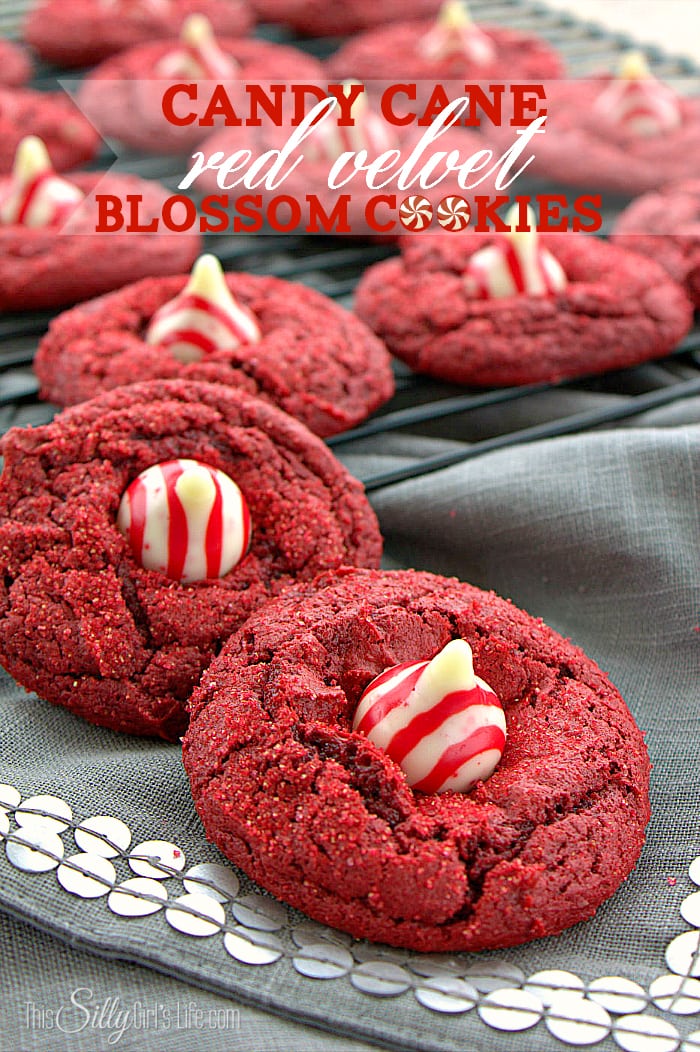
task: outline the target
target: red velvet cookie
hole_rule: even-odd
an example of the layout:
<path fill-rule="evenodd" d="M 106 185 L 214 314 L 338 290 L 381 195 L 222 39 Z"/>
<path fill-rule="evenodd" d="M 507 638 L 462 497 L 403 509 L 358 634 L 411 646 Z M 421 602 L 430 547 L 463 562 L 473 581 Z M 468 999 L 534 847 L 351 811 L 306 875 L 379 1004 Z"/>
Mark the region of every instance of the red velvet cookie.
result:
<path fill-rule="evenodd" d="M 231 346 L 210 347 L 194 361 L 188 351 L 177 358 L 168 327 L 159 331 L 151 329 L 154 316 L 178 296 L 185 296 L 186 277 L 146 280 L 94 301 L 85 303 L 53 320 L 34 360 L 44 397 L 61 405 L 78 402 L 134 379 L 176 378 L 208 381 L 242 389 L 282 408 L 322 437 L 353 427 L 391 396 L 394 387 L 389 355 L 378 339 L 353 315 L 313 289 L 271 277 L 239 273 L 225 275 L 226 284 L 240 309 L 251 315 L 259 329 L 254 340 L 231 341 Z M 195 314 L 191 323 L 185 319 L 182 329 L 187 330 L 202 317 Z"/>
<path fill-rule="evenodd" d="M 497 26 L 470 24 L 470 31 L 477 38 L 477 48 L 465 50 L 457 44 L 432 47 L 425 45 L 439 28 L 439 19 L 389 24 L 357 36 L 342 46 L 325 64 L 330 78 L 413 82 L 424 80 L 429 82 L 454 79 L 463 83 L 465 79 L 487 82 L 491 80 L 538 81 L 564 76 L 563 62 L 555 50 L 544 40 L 533 34 Z"/>
<path fill-rule="evenodd" d="M 16 223 L 4 224 L 0 219 L 0 311 L 16 311 L 61 307 L 96 296 L 149 276 L 178 273 L 190 266 L 200 250 L 201 239 L 198 233 L 186 232 L 168 234 L 130 233 L 125 234 L 95 233 L 98 217 L 94 198 L 87 196 L 61 229 L 51 226 L 33 228 Z M 158 216 L 169 193 L 161 184 L 128 175 L 95 173 L 71 175 L 70 183 L 88 196 L 98 187 L 100 193 L 117 195 L 123 201 L 128 193 L 142 196 L 141 214 L 145 218 Z M 0 178 L 0 209 L 10 181 Z M 122 382 L 130 382 L 135 376 L 124 375 Z M 96 383 L 94 393 L 100 389 Z"/>
<path fill-rule="evenodd" d="M 635 200 L 620 214 L 613 229 L 611 240 L 622 247 L 653 258 L 680 284 L 684 286 L 695 307 L 700 309 L 700 180 L 694 179 L 670 185 L 657 192 L 650 193 Z"/>
<path fill-rule="evenodd" d="M 700 98 L 677 96 L 678 124 L 639 135 L 621 110 L 621 122 L 610 120 L 612 105 L 606 102 L 606 92 L 625 82 L 606 74 L 584 80 L 558 81 L 546 85 L 548 115 L 544 134 L 538 135 L 532 145 L 534 158 L 527 175 L 566 185 L 585 187 L 597 192 L 608 191 L 632 197 L 658 188 L 663 184 L 687 178 L 700 162 Z M 504 119 L 500 128 L 489 128 L 488 135 L 496 145 L 511 145 L 512 131 Z M 655 80 L 649 97 L 653 103 L 654 94 L 666 90 Z"/>
<path fill-rule="evenodd" d="M 381 572 L 359 570 L 325 575 L 310 586 L 298 587 L 258 612 L 226 645 L 192 697 L 190 726 L 184 741 L 184 761 L 196 806 L 207 834 L 227 857 L 270 892 L 321 922 L 349 931 L 351 935 L 425 951 L 476 950 L 513 945 L 554 933 L 592 916 L 632 870 L 640 853 L 649 816 L 649 761 L 641 734 L 617 690 L 591 659 L 553 630 L 501 598 L 458 581 L 415 571 Z M 472 645 L 475 671 L 489 682 L 506 712 L 507 740 L 496 772 L 467 792 L 424 793 L 409 787 L 402 768 L 351 723 L 362 692 L 387 666 L 429 659 L 458 636 Z"/>
<path fill-rule="evenodd" d="M 30 79 L 32 71 L 31 63 L 27 54 L 21 47 L 6 39 L 0 37 L 0 85 L 8 87 L 18 87 L 24 84 Z"/>
<path fill-rule="evenodd" d="M 193 13 L 205 14 L 219 34 L 239 37 L 251 28 L 253 17 L 246 0 L 40 0 L 25 19 L 25 38 L 42 58 L 63 67 L 76 67 L 92 65 L 115 53 L 147 41 L 177 37 L 182 21 Z"/>
<path fill-rule="evenodd" d="M 60 171 L 76 167 L 92 159 L 98 151 L 100 139 L 94 128 L 79 111 L 69 97 L 62 93 L 50 93 L 23 89 L 13 90 L 0 88 L 0 175 L 10 171 L 18 144 L 26 135 L 36 135 L 45 142 L 54 167 Z"/>
<path fill-rule="evenodd" d="M 186 126 L 178 126 L 168 121 L 163 113 L 163 94 L 170 83 L 203 81 L 202 97 L 195 102 L 180 97 L 174 105 L 175 113 L 204 115 L 214 82 L 228 83 L 234 104 L 244 107 L 243 82 L 318 82 L 324 79 L 323 68 L 319 61 L 293 47 L 273 44 L 258 40 L 239 40 L 220 38 L 214 42 L 224 57 L 218 56 L 225 70 L 227 60 L 233 62 L 236 70 L 229 75 L 213 72 L 197 75 L 167 74 L 161 71 L 170 65 L 171 58 L 180 52 L 180 45 L 170 40 L 144 44 L 125 51 L 105 61 L 86 77 L 78 94 L 81 106 L 103 135 L 117 139 L 132 147 L 150 152 L 187 153 L 206 137 L 210 130 L 199 125 L 197 120 Z"/>
<path fill-rule="evenodd" d="M 220 385 L 172 381 L 135 384 L 66 411 L 45 427 L 10 430 L 2 443 L 4 469 L 0 483 L 0 655 L 4 666 L 23 686 L 95 723 L 131 733 L 177 739 L 187 724 L 186 704 L 192 688 L 222 644 L 256 608 L 294 582 L 311 580 L 320 571 L 344 563 L 377 566 L 382 544 L 376 521 L 359 483 L 348 474 L 323 443 L 300 424 L 270 405 Z M 133 534 L 120 530 L 125 493 L 145 469 L 170 463 L 186 457 L 226 474 L 237 484 L 249 510 L 252 533 L 248 553 L 223 577 L 210 576 L 190 583 L 142 566 Z M 170 507 L 170 526 L 146 514 L 147 548 L 166 544 L 172 554 L 195 541 Z"/>
<path fill-rule="evenodd" d="M 311 36 L 346 35 L 386 23 L 413 18 L 427 17 L 439 9 L 441 0 L 382 0 L 381 4 L 373 0 L 346 0 L 342 3 L 330 3 L 326 0 L 252 0 L 253 6 L 260 20 L 271 22 L 283 22 L 293 27 L 297 32 Z"/>
<path fill-rule="evenodd" d="M 507 235 L 475 234 L 408 237 L 402 240 L 402 257 L 376 264 L 365 272 L 356 292 L 356 311 L 386 343 L 390 350 L 416 370 L 457 383 L 479 386 L 503 386 L 554 381 L 627 367 L 669 353 L 692 325 L 692 307 L 683 291 L 658 264 L 586 234 L 540 234 L 541 243 L 569 284 L 544 296 L 515 291 L 503 298 L 487 298 L 474 285 L 470 272 L 477 253 L 500 245 Z"/>

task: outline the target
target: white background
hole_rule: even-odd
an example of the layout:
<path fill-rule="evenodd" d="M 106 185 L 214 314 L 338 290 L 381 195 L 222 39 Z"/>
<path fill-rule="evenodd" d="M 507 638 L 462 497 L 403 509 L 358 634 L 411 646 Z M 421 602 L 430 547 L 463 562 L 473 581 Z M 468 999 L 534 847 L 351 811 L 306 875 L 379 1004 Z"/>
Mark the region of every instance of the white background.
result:
<path fill-rule="evenodd" d="M 546 0 L 549 7 L 568 11 L 579 18 L 596 21 L 610 29 L 629 33 L 642 43 L 656 44 L 671 54 L 685 55 L 700 62 L 700 0 Z"/>

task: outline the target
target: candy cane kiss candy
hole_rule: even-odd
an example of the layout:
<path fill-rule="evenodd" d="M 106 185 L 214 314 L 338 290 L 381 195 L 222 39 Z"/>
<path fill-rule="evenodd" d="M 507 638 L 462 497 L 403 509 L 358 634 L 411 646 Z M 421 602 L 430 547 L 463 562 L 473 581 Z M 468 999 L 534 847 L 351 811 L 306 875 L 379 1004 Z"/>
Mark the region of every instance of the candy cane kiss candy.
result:
<path fill-rule="evenodd" d="M 33 228 L 60 226 L 84 199 L 82 191 L 70 181 L 55 174 L 44 142 L 36 136 L 27 136 L 20 142 L 16 151 L 11 184 L 7 196 L 0 203 L 0 223 L 8 225 L 15 224 Z"/>
<path fill-rule="evenodd" d="M 211 23 L 203 14 L 191 14 L 183 23 L 180 34 L 180 47 L 168 53 L 161 59 L 156 68 L 156 73 L 161 77 L 225 80 L 235 78 L 239 70 L 238 63 L 221 49 L 216 39 Z"/>
<path fill-rule="evenodd" d="M 426 793 L 450 791 L 466 792 L 476 781 L 490 778 L 502 756 L 506 738 L 506 719 L 499 700 L 489 685 L 474 675 L 471 647 L 464 639 L 450 641 L 432 660 L 401 664 L 386 670 L 371 682 L 362 695 L 354 718 L 353 729 L 367 736 L 402 767 L 409 785 Z"/>
<path fill-rule="evenodd" d="M 485 64 L 495 59 L 496 49 L 492 39 L 475 25 L 464 0 L 446 0 L 440 9 L 437 20 L 420 42 L 420 49 L 426 59 L 438 62 L 452 56 L 462 56 L 477 65 Z"/>
<path fill-rule="evenodd" d="M 682 123 L 680 99 L 675 90 L 652 76 L 643 52 L 633 51 L 627 53 L 621 62 L 617 78 L 611 80 L 595 101 L 595 109 L 601 120 L 641 137 L 649 137 L 673 130 Z"/>
<path fill-rule="evenodd" d="M 482 299 L 502 298 L 522 294 L 533 296 L 553 295 L 565 288 L 568 284 L 565 272 L 555 256 L 542 245 L 537 232 L 535 216 L 531 208 L 527 209 L 527 229 L 520 231 L 519 207 L 516 203 L 509 211 L 504 220 L 510 227 L 510 232 L 497 234 L 492 243 L 474 253 L 467 266 L 464 276 L 464 283 L 471 294 Z"/>
<path fill-rule="evenodd" d="M 143 568 L 158 571 L 184 583 L 223 576 L 236 566 L 247 552 L 251 531 L 250 516 L 245 498 L 234 481 L 221 471 L 189 459 L 179 459 L 155 465 L 142 472 L 129 486 L 121 499 L 117 520 L 118 527 L 129 542 L 136 559 Z"/>
<path fill-rule="evenodd" d="M 208 354 L 237 347 L 241 344 L 260 342 L 261 332 L 252 314 L 235 300 L 228 288 L 219 260 L 208 254 L 200 257 L 194 264 L 189 282 L 180 294 L 160 308 L 154 315 L 146 332 L 145 341 L 150 344 L 158 344 L 165 348 L 177 359 L 186 363 L 200 360 Z"/>

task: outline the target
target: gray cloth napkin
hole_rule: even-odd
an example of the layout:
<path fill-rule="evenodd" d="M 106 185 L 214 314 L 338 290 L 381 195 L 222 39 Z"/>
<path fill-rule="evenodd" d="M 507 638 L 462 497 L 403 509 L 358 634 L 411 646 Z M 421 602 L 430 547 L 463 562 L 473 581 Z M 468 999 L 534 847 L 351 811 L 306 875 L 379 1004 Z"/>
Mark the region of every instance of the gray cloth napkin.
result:
<path fill-rule="evenodd" d="M 689 927 L 679 913 L 680 904 L 694 889 L 687 867 L 699 853 L 700 631 L 700 404 L 690 400 L 622 428 L 532 444 L 499 452 L 373 494 L 386 542 L 386 566 L 413 566 L 459 577 L 500 592 L 577 642 L 608 672 L 646 733 L 653 764 L 653 816 L 641 861 L 629 880 L 592 920 L 556 937 L 495 954 L 457 957 L 462 969 L 499 960 L 529 976 L 542 969 L 569 969 L 587 983 L 604 976 L 629 977 L 645 987 L 668 970 L 663 957 L 669 941 Z M 196 1048 L 256 1050 L 377 1047 L 486 1052 L 562 1049 L 566 1045 L 539 1022 L 535 1029 L 512 1033 L 487 1025 L 475 1009 L 459 1014 L 431 1011 L 417 1000 L 416 954 L 392 954 L 388 963 L 400 963 L 412 986 L 396 997 L 369 995 L 344 976 L 323 980 L 302 976 L 291 959 L 299 949 L 290 936 L 304 920 L 288 909 L 276 934 L 285 948 L 284 957 L 266 966 L 245 965 L 226 952 L 221 932 L 197 939 L 169 926 L 163 912 L 128 920 L 109 911 L 105 895 L 91 900 L 66 893 L 55 872 L 29 873 L 10 865 L 0 845 L 0 935 L 3 947 L 2 1049 Z M 24 797 L 47 792 L 68 802 L 77 821 L 96 813 L 117 816 L 129 826 L 133 840 L 171 840 L 191 864 L 222 859 L 206 842 L 190 800 L 177 746 L 121 736 L 92 726 L 21 691 L 5 675 L 1 684 L 0 782 L 15 784 Z M 194 1001 L 204 1012 L 239 1007 L 240 1027 L 190 1027 L 128 1031 L 115 1041 L 115 1027 L 88 1025 L 72 1036 L 48 1025 L 46 1015 L 27 1016 L 26 1002 L 56 1012 L 79 986 L 91 989 L 96 1010 L 110 998 L 168 1007 L 171 1021 L 178 1005 Z M 463 420 L 415 434 L 370 440 L 342 452 L 348 465 L 362 476 L 484 436 L 494 421 Z M 652 1008 L 646 1014 L 675 1025 L 682 1036 L 699 1027 L 697 1020 Z M 352 945 L 354 978 L 362 961 L 381 958 L 381 948 Z M 605 391 L 574 396 L 574 411 L 592 399 L 620 397 Z M 171 900 L 184 891 L 175 875 L 165 882 Z M 117 883 L 134 875 L 123 860 L 116 859 Z M 78 851 L 69 828 L 62 833 L 66 856 Z M 556 411 L 556 395 L 536 413 Z M 596 1048 L 617 1048 L 608 1036 Z M 525 424 L 520 406 L 514 428 Z M 242 895 L 253 890 L 242 877 Z M 236 924 L 226 904 L 227 925 Z"/>

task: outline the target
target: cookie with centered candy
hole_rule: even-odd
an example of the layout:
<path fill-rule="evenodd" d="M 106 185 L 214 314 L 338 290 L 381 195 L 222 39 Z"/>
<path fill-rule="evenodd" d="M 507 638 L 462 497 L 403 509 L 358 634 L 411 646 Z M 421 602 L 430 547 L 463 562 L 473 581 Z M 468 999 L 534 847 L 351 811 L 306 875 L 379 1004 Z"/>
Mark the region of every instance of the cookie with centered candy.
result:
<path fill-rule="evenodd" d="M 431 82 L 454 79 L 464 87 L 464 79 L 487 82 L 491 80 L 540 80 L 563 76 L 564 68 L 560 57 L 548 43 L 534 34 L 497 26 L 479 25 L 472 19 L 465 2 L 446 0 L 434 19 L 394 22 L 356 36 L 341 47 L 327 62 L 327 70 L 330 77 L 386 81 Z"/>
<path fill-rule="evenodd" d="M 64 412 L 47 426 L 11 430 L 2 441 L 4 464 L 0 490 L 0 660 L 21 685 L 95 723 L 131 733 L 176 740 L 187 724 L 187 701 L 202 672 L 229 637 L 255 609 L 290 585 L 342 564 L 377 566 L 382 544 L 376 520 L 359 483 L 348 474 L 323 443 L 298 423 L 272 406 L 221 385 L 168 381 L 134 384 Z"/>
<path fill-rule="evenodd" d="M 534 160 L 528 169 L 528 175 L 552 182 L 589 188 L 596 193 L 608 191 L 630 197 L 656 189 L 669 182 L 685 179 L 694 174 L 700 161 L 700 97 L 681 94 L 682 84 L 665 83 L 653 76 L 642 53 L 632 52 L 624 56 L 617 70 L 578 80 L 562 80 L 546 84 L 547 116 L 544 134 L 538 134 L 532 143 Z M 513 142 L 512 130 L 505 115 L 500 126 L 490 125 L 486 136 L 496 147 L 505 147 Z"/>
<path fill-rule="evenodd" d="M 82 304 L 54 320 L 40 346 L 34 362 L 44 397 L 65 406 L 139 378 L 176 378 L 209 381 L 240 388 L 277 405 L 306 424 L 314 432 L 324 437 L 353 427 L 391 396 L 394 386 L 388 351 L 360 320 L 315 290 L 272 277 L 237 273 L 224 275 L 215 256 L 201 256 L 189 277 L 147 279 L 100 299 Z"/>
<path fill-rule="evenodd" d="M 537 234 L 532 212 L 521 223 L 516 206 L 506 218 L 507 231 L 490 234 L 450 234 L 403 238 L 401 258 L 387 260 L 366 270 L 356 293 L 356 311 L 385 342 L 391 351 L 417 371 L 458 383 L 479 386 L 496 386 L 548 382 L 623 368 L 669 353 L 692 325 L 692 307 L 681 287 L 655 262 L 588 235 L 572 233 Z"/>
<path fill-rule="evenodd" d="M 212 125 L 205 127 L 198 124 L 218 83 L 224 85 L 234 110 L 244 112 L 247 101 L 244 82 L 311 83 L 324 81 L 323 67 L 317 59 L 293 47 L 270 43 L 262 40 L 233 38 L 217 33 L 205 17 L 194 13 L 178 27 L 179 39 L 159 39 L 130 48 L 102 62 L 82 82 L 78 97 L 82 108 L 103 134 L 146 152 L 190 153 L 210 132 Z M 163 98 L 170 85 L 187 85 L 185 93 L 179 92 L 171 108 L 177 119 L 186 120 L 194 113 L 197 117 L 187 124 L 176 124 L 164 115 Z M 223 126 L 220 108 L 214 120 L 215 126 Z"/>
<path fill-rule="evenodd" d="M 554 933 L 592 916 L 632 870 L 641 851 L 649 810 L 649 762 L 642 736 L 618 691 L 590 658 L 550 628 L 499 597 L 456 580 L 413 571 L 342 570 L 295 589 L 264 607 L 227 643 L 193 695 L 191 724 L 184 741 L 184 761 L 197 809 L 208 835 L 226 856 L 270 892 L 322 922 L 365 938 L 423 951 L 478 950 L 512 945 Z"/>
<path fill-rule="evenodd" d="M 99 218 L 94 192 L 114 195 L 123 200 L 132 193 L 142 199 L 143 216 L 157 217 L 169 193 L 160 184 L 124 174 L 82 173 L 61 177 L 54 171 L 42 140 L 31 136 L 19 143 L 12 177 L 0 178 L 0 311 L 59 307 L 105 292 L 151 274 L 176 273 L 191 264 L 202 242 L 197 233 L 157 234 L 147 232 L 120 234 L 94 232 Z"/>

